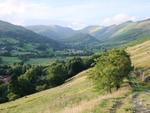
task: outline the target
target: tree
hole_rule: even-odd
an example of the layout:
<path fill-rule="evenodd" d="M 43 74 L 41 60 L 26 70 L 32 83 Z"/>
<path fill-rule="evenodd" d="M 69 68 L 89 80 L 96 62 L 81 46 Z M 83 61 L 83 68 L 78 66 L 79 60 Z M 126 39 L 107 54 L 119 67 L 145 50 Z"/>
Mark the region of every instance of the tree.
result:
<path fill-rule="evenodd" d="M 66 64 L 69 78 L 70 77 L 71 77 L 80 72 L 84 69 L 84 65 L 82 59 L 78 57 L 74 57 L 76 58 L 70 59 Z"/>
<path fill-rule="evenodd" d="M 7 94 L 7 85 L 3 84 L 1 84 L 0 87 L 0 103 L 2 103 L 8 101 Z"/>
<path fill-rule="evenodd" d="M 26 71 L 25 73 L 18 77 L 19 94 L 22 96 L 36 92 L 36 86 L 39 85 L 40 81 L 41 81 L 41 77 L 42 77 L 44 73 L 43 72 L 43 68 L 45 67 L 39 66 L 33 66 L 33 67 Z"/>
<path fill-rule="evenodd" d="M 93 67 L 94 62 L 94 58 L 90 57 L 86 57 L 88 58 L 83 58 L 83 61 L 84 69 L 89 69 L 87 68 Z"/>
<path fill-rule="evenodd" d="M 65 66 L 63 62 L 56 62 L 54 63 L 48 67 L 47 72 L 47 79 L 49 82 L 49 83 L 52 87 L 58 85 L 63 84 L 61 83 L 65 83 L 64 82 L 67 78 L 67 71 Z"/>
<path fill-rule="evenodd" d="M 12 92 L 11 92 L 7 94 L 7 97 L 9 101 L 15 100 L 16 99 L 20 97 L 16 94 Z"/>
<path fill-rule="evenodd" d="M 103 53 L 97 61 L 95 70 L 96 72 L 95 76 L 93 76 L 93 78 L 95 81 L 96 87 L 99 89 L 104 89 L 111 93 L 113 87 L 114 88 L 119 89 L 121 84 L 122 83 L 124 78 L 127 77 L 131 70 L 132 69 L 131 62 L 129 55 L 123 50 L 119 49 L 111 49 L 113 50 L 108 50 L 108 51 Z"/>
<path fill-rule="evenodd" d="M 2 63 L 2 58 L 0 56 L 0 63 Z"/>

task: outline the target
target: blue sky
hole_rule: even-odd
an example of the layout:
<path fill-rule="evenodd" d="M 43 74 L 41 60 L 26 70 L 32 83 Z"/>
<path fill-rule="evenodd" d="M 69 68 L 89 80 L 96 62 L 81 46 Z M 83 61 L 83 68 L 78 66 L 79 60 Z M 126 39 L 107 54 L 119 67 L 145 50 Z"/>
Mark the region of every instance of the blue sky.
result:
<path fill-rule="evenodd" d="M 67 26 L 71 27 L 75 29 L 79 29 L 86 26 L 91 25 L 99 25 L 106 26 L 114 24 L 119 24 L 126 21 L 130 20 L 135 21 L 149 18 L 150 16 L 150 0 L 0 0 L 0 19 L 6 21 L 19 25 L 34 25 L 38 24 L 51 25 L 57 24 L 58 25 Z"/>

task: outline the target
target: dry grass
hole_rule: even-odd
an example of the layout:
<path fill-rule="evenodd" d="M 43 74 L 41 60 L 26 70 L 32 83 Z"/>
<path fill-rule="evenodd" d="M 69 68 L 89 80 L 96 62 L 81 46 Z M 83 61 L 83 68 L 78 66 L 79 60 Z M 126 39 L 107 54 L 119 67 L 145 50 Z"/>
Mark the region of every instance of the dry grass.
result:
<path fill-rule="evenodd" d="M 117 98 L 126 94 L 130 92 L 129 91 L 128 87 L 125 87 L 123 88 L 122 89 L 111 94 L 108 94 L 103 96 L 101 95 L 96 98 L 92 99 L 88 101 L 82 101 L 77 105 L 74 106 L 70 108 L 71 107 L 67 107 L 64 109 L 65 110 L 58 113 L 81 113 L 85 112 L 88 113 L 89 110 L 89 112 L 90 113 L 90 111 L 94 109 L 96 105 L 97 106 L 99 106 L 97 105 L 107 99 Z M 101 108 L 104 109 L 106 108 Z"/>
<path fill-rule="evenodd" d="M 141 100 L 145 107 L 150 109 L 150 93 L 148 92 L 141 92 L 139 96 L 140 100 Z"/>
<path fill-rule="evenodd" d="M 148 41 L 147 41 L 141 44 L 139 44 L 135 46 L 128 48 L 127 50 L 131 56 L 131 59 L 133 63 L 136 67 L 149 68 L 150 68 L 150 40 Z"/>

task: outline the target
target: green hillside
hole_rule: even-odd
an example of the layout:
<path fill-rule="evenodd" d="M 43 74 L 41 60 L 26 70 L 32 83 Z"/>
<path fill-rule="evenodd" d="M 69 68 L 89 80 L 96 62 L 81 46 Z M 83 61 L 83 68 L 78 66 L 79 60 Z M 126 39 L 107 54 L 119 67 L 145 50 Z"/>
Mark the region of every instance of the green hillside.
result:
<path fill-rule="evenodd" d="M 150 40 L 146 41 L 145 42 L 132 47 L 129 47 L 127 50 L 131 56 L 131 57 L 133 63 L 136 67 L 138 69 L 142 70 L 142 73 L 143 71 L 145 76 L 150 76 Z"/>
<path fill-rule="evenodd" d="M 2 104 L 0 104 L 0 113 L 110 113 L 108 112 L 117 113 L 131 113 L 135 110 L 133 106 L 139 106 L 133 102 L 136 101 L 140 101 L 136 97 L 140 98 L 145 107 L 150 108 L 149 104 L 150 98 L 149 93 L 143 92 L 139 92 L 137 97 L 134 96 L 138 93 L 133 93 L 131 92 L 131 88 L 129 86 L 125 81 L 120 90 L 111 94 L 102 94 L 104 93 L 99 94 L 94 91 L 94 86 L 88 76 L 93 74 L 93 72 L 94 68 L 87 70 L 80 73 L 66 82 L 66 83 L 60 86 L 44 91 L 31 95 L 18 99 L 18 100 Z M 149 50 L 150 45 L 149 47 L 150 42 L 148 41 L 144 43 L 130 48 L 128 50 L 131 55 L 132 60 L 136 67 L 142 66 L 145 67 L 150 67 L 149 63 L 143 61 L 150 61 L 150 56 L 146 55 Z M 139 64 L 138 60 L 139 61 L 142 60 Z"/>
<path fill-rule="evenodd" d="M 106 27 L 103 28 L 94 32 L 93 31 L 91 35 L 95 36 L 98 39 L 103 42 L 103 46 L 108 47 L 106 46 L 112 47 L 119 46 L 123 44 L 130 43 L 128 42 L 134 41 L 140 39 L 142 39 L 144 37 L 149 37 L 150 35 L 150 19 L 145 20 L 136 22 L 129 21 L 118 25 L 114 25 Z"/>
<path fill-rule="evenodd" d="M 131 60 L 132 58 L 133 64 L 137 67 L 142 67 L 140 68 L 144 67 L 148 67 L 146 68 L 150 67 L 150 40 L 148 41 L 147 41 L 141 44 L 135 45 L 137 46 L 130 47 L 126 50 L 128 50 L 130 55 L 131 55 Z"/>
<path fill-rule="evenodd" d="M 48 50 L 59 49 L 63 49 L 64 45 L 57 42 L 52 39 L 42 36 L 25 28 L 21 26 L 13 25 L 13 24 L 2 21 L 0 21 L 0 55 L 9 56 L 26 56 L 31 57 L 40 56 L 46 54 L 46 55 L 50 55 L 52 53 Z"/>
<path fill-rule="evenodd" d="M 65 38 L 63 42 L 67 45 L 72 46 L 70 47 L 81 49 L 81 48 L 84 49 L 84 48 L 90 50 L 90 48 L 96 48 L 99 44 L 100 43 L 99 40 L 92 36 L 88 34 L 82 33 L 78 33 L 74 35 L 73 36 L 66 39 Z"/>

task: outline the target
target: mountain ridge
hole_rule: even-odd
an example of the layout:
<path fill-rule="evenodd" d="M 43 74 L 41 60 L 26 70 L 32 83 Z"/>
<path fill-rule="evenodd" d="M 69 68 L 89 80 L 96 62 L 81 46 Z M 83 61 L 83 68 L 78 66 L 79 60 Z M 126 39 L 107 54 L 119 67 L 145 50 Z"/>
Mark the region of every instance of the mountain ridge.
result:
<path fill-rule="evenodd" d="M 150 36 L 150 19 L 145 19 L 147 20 L 135 21 L 137 22 L 131 21 L 127 21 L 118 25 L 102 26 L 95 25 L 93 26 L 88 26 L 82 29 L 78 30 L 74 30 L 68 27 L 65 27 L 65 29 L 71 29 L 72 31 L 71 33 L 67 32 L 68 36 L 64 36 L 66 35 L 62 34 L 60 32 L 56 33 L 53 33 L 58 36 L 56 41 L 60 41 L 60 42 L 65 40 L 67 41 L 65 42 L 70 42 L 66 40 L 71 40 L 69 38 L 73 39 L 72 38 L 74 37 L 73 41 L 74 40 L 78 40 L 82 41 L 82 39 L 79 39 L 77 36 L 77 34 L 82 33 L 90 35 L 98 39 L 99 45 L 100 46 L 102 45 L 106 47 L 106 49 L 109 45 L 111 47 L 113 44 L 113 48 L 116 44 L 117 46 L 120 45 L 125 44 L 132 41 L 139 39 L 146 36 Z M 45 33 L 45 32 L 41 33 L 38 33 L 42 35 Z M 58 35 L 59 33 L 61 34 L 60 35 L 59 37 Z M 51 36 L 50 34 L 49 36 Z"/>

